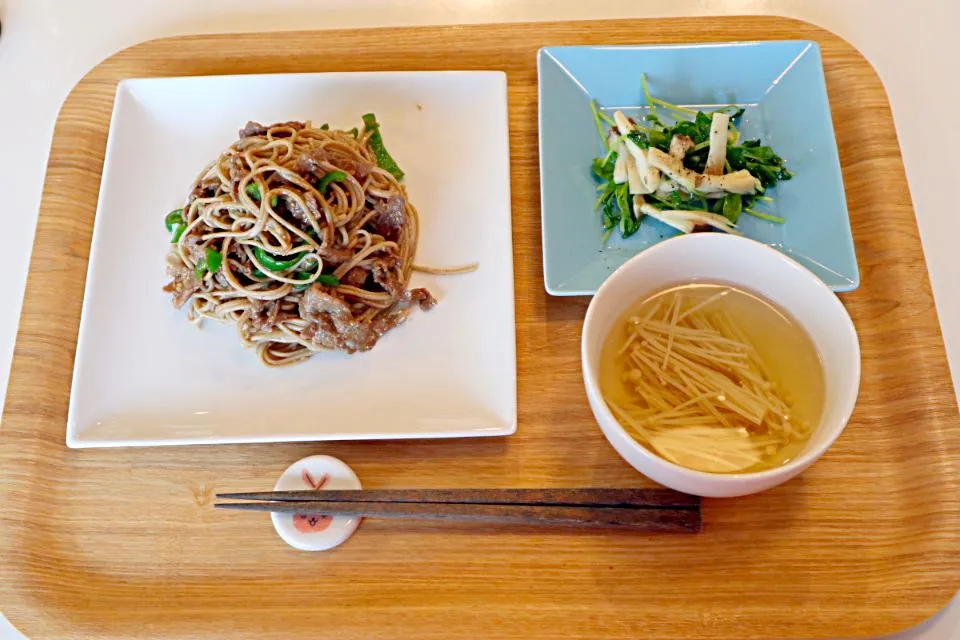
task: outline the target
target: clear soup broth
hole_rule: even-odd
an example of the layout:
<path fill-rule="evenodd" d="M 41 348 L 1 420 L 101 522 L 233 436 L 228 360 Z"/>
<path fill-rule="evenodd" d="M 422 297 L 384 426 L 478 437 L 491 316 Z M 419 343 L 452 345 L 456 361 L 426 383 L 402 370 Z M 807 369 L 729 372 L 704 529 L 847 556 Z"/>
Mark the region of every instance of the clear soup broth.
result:
<path fill-rule="evenodd" d="M 774 468 L 789 461 L 801 451 L 822 416 L 825 392 L 822 364 L 814 344 L 803 328 L 784 312 L 753 293 L 722 284 L 697 284 L 668 288 L 636 303 L 616 322 L 602 349 L 599 378 L 601 393 L 617 420 L 644 446 L 657 455 L 682 466 L 711 473 L 744 473 Z"/>

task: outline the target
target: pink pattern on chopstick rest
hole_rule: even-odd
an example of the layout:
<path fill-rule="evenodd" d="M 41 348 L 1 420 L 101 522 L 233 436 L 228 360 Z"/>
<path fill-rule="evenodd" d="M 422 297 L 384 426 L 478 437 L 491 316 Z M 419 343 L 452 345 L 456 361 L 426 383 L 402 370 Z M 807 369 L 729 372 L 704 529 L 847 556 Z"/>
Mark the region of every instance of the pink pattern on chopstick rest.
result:
<path fill-rule="evenodd" d="M 323 531 L 329 527 L 332 521 L 332 516 L 317 514 L 298 514 L 294 515 L 293 520 L 295 529 L 301 533 L 313 533 Z M 329 474 L 324 474 L 317 482 L 312 476 L 307 469 L 303 469 L 301 476 L 302 480 L 310 489 L 319 490 L 328 482 L 330 478 Z"/>
<path fill-rule="evenodd" d="M 310 489 L 319 490 L 323 488 L 329 480 L 330 478 L 329 474 L 323 474 L 319 481 L 314 480 L 308 469 L 303 469 L 301 475 L 302 480 Z"/>

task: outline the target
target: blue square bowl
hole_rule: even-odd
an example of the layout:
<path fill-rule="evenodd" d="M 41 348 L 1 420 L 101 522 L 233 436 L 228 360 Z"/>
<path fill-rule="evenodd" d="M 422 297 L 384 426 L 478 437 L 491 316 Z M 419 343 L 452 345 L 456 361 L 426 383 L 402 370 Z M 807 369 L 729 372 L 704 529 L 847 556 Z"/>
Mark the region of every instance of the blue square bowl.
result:
<path fill-rule="evenodd" d="M 743 215 L 737 228 L 745 235 L 774 247 L 809 268 L 835 291 L 851 291 L 860 283 L 819 48 L 809 41 L 773 41 L 744 43 L 652 46 L 571 46 L 542 48 L 538 54 L 540 165 L 544 275 L 546 290 L 553 295 L 592 295 L 611 272 L 640 251 L 679 232 L 647 216 L 636 234 L 624 240 L 615 232 L 603 246 L 600 216 L 594 209 L 597 184 L 590 171 L 590 160 L 603 153 L 589 104 L 594 99 L 606 113 L 619 110 L 640 119 L 647 109 L 640 84 L 641 73 L 646 73 L 652 95 L 675 104 L 706 109 L 735 104 L 746 108 L 739 127 L 744 138 L 760 138 L 782 156 L 795 177 L 770 191 L 774 201 L 763 209 L 787 220 L 782 225 Z"/>

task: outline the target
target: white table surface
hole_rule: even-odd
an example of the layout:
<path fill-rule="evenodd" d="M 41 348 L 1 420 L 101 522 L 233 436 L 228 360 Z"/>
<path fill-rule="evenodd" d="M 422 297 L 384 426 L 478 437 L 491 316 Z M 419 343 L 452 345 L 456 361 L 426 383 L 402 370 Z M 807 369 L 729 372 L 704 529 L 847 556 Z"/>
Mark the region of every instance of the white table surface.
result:
<path fill-rule="evenodd" d="M 877 69 L 890 97 L 956 390 L 960 376 L 960 264 L 951 234 L 958 211 L 954 203 L 960 128 L 955 125 L 954 110 L 960 96 L 960 3 L 955 0 L 923 0 L 906 3 L 899 0 L 675 0 L 671 2 L 554 0 L 275 0 L 139 0 L 0 0 L 0 118 L 5 134 L 0 156 L 0 191 L 6 199 L 0 211 L 4 238 L 0 261 L 0 410 L 4 398 L 50 141 L 56 116 L 63 99 L 87 70 L 112 53 L 137 42 L 163 36 L 197 33 L 631 17 L 674 15 L 774 14 L 805 19 L 840 34 L 861 50 Z M 897 638 L 960 639 L 960 597 L 941 616 Z M 0 640 L 22 639 L 0 616 Z"/>

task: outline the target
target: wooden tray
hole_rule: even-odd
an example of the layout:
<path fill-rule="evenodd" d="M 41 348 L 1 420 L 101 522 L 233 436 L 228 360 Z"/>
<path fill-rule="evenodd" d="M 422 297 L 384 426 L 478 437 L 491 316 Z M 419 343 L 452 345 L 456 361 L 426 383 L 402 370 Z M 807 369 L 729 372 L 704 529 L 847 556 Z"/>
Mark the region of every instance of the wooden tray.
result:
<path fill-rule="evenodd" d="M 960 425 L 889 107 L 880 82 L 868 63 L 842 39 L 808 24 L 783 19 L 737 17 L 206 36 L 149 41 L 117 54 L 90 72 L 67 98 L 56 126 L 2 431 L 0 490 L 0 607 L 30 638 L 95 637 L 293 638 L 306 634 L 340 638 L 753 638 L 881 635 L 903 629 L 937 612 L 960 586 Z M 517 436 L 490 440 L 342 443 L 71 451 L 64 447 L 64 427 L 85 272 L 111 106 L 117 82 L 126 77 L 385 69 L 504 69 L 509 75 L 520 413 Z M 553 299 L 544 294 L 541 273 L 537 160 L 535 51 L 542 45 L 759 39 L 815 38 L 823 53 L 863 281 L 860 290 L 842 297 L 861 331 L 864 383 L 854 419 L 830 453 L 800 478 L 760 496 L 704 502 L 705 532 L 698 536 L 640 535 L 366 521 L 353 539 L 332 553 L 313 555 L 291 550 L 278 539 L 265 516 L 214 512 L 210 502 L 216 490 L 269 488 L 287 463 L 321 450 L 349 461 L 368 487 L 640 486 L 647 482 L 610 449 L 590 415 L 580 377 L 579 330 L 588 299 Z"/>

